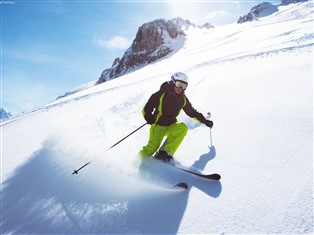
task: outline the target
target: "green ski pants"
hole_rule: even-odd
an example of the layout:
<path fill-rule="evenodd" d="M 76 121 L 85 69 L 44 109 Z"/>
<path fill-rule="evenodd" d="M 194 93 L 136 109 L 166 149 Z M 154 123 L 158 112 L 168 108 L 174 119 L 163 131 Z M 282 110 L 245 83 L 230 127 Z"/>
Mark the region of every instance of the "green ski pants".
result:
<path fill-rule="evenodd" d="M 148 143 L 147 145 L 143 147 L 139 153 L 140 156 L 144 157 L 151 156 L 157 151 L 160 146 L 163 139 L 166 135 L 167 138 L 164 143 L 164 144 L 161 148 L 169 153 L 173 156 L 179 146 L 184 138 L 188 130 L 188 127 L 183 123 L 175 123 L 169 126 L 162 126 L 154 124 L 150 126 L 150 133 Z"/>

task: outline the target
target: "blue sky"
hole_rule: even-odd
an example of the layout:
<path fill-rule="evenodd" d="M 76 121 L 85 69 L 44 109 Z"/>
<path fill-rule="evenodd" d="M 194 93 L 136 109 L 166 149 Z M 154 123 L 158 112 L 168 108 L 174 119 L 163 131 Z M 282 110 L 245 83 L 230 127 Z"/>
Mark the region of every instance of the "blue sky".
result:
<path fill-rule="evenodd" d="M 216 26 L 237 22 L 238 17 L 247 13 L 254 6 L 263 1 L 1 1 L 1 106 L 13 114 L 29 110 L 53 100 L 67 91 L 85 83 L 97 80 L 103 70 L 110 67 L 116 57 L 121 57 L 125 51 L 131 44 L 139 27 L 144 23 L 160 18 L 171 19 L 178 16 L 200 25 L 209 22 Z"/>

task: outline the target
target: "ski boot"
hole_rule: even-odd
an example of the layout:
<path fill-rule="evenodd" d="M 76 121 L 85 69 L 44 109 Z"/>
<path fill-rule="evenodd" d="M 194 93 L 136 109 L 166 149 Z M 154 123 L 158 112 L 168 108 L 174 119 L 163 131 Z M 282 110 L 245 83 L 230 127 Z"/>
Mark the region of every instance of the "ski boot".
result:
<path fill-rule="evenodd" d="M 164 162 L 171 162 L 173 159 L 173 157 L 167 152 L 163 150 L 159 150 L 155 155 L 154 157 Z"/>

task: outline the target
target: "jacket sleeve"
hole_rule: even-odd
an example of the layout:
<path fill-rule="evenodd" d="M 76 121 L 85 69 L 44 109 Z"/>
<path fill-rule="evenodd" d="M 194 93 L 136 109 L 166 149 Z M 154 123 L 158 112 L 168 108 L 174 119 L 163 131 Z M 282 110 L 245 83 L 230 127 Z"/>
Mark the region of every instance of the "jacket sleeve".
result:
<path fill-rule="evenodd" d="M 142 111 L 143 116 L 146 120 L 146 117 L 150 116 L 154 116 L 156 117 L 158 113 L 158 107 L 160 98 L 164 92 L 166 84 L 166 82 L 161 85 L 160 90 L 151 95 L 151 96 L 144 107 Z"/>
<path fill-rule="evenodd" d="M 184 107 L 183 108 L 184 112 L 189 116 L 196 119 L 202 123 L 203 123 L 207 120 L 206 119 L 203 114 L 199 113 L 196 109 L 194 109 L 192 105 L 188 99 L 189 98 L 185 97 L 186 101 L 186 103 Z"/>

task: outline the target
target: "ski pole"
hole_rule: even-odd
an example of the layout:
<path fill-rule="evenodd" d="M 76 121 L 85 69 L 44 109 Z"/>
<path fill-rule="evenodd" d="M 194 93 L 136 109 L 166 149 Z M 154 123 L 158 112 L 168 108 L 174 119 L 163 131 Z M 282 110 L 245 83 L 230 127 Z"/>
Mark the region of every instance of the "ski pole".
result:
<path fill-rule="evenodd" d="M 214 146 L 212 144 L 212 136 L 211 127 L 210 130 L 210 147 Z M 210 119 L 211 119 L 211 114 L 209 111 L 207 114 L 207 118 Z"/>
<path fill-rule="evenodd" d="M 111 149 L 112 148 L 117 145 L 124 140 L 146 125 L 148 123 L 143 124 L 143 125 L 139 127 L 135 130 L 120 140 L 116 143 L 106 150 L 107 151 Z M 89 162 L 85 164 L 76 170 L 73 170 L 75 171 L 71 174 L 78 174 L 79 171 L 91 163 L 93 161 L 89 161 Z"/>
<path fill-rule="evenodd" d="M 80 169 L 74 170 L 75 171 L 71 174 L 78 174 L 78 170 L 79 171 L 83 168 L 87 166 L 87 165 L 91 163 L 91 161 L 87 163 L 79 168 Z"/>
<path fill-rule="evenodd" d="M 148 123 L 143 124 L 143 125 L 139 127 L 135 130 L 126 136 L 116 143 L 106 150 L 107 151 L 117 145 L 121 142 L 127 138 L 131 135 L 133 134 L 140 129 L 146 125 Z"/>

